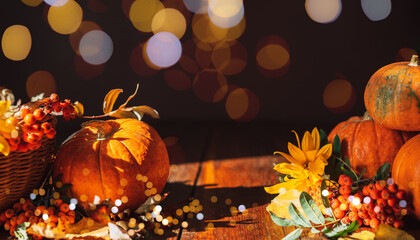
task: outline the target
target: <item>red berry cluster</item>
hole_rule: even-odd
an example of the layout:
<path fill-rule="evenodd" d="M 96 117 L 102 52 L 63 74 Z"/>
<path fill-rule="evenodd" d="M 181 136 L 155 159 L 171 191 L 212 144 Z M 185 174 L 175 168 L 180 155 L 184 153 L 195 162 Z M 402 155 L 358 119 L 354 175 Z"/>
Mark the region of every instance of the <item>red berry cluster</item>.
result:
<path fill-rule="evenodd" d="M 54 93 L 48 98 L 40 100 L 41 104 L 37 105 L 36 109 L 31 108 L 30 105 L 22 106 L 18 112 L 6 119 L 6 127 L 10 127 L 16 130 L 14 134 L 6 135 L 5 137 L 9 144 L 11 152 L 15 151 L 22 152 L 37 149 L 41 147 L 41 139 L 45 136 L 49 139 L 55 138 L 56 131 L 50 123 L 45 121 L 45 117 L 49 114 L 54 115 L 62 115 L 65 121 L 75 118 L 75 110 L 71 102 L 67 99 L 60 101 L 57 94 Z"/>
<path fill-rule="evenodd" d="M 364 225 L 373 228 L 377 228 L 379 224 L 387 224 L 400 229 L 404 224 L 402 220 L 402 217 L 412 212 L 411 201 L 404 190 L 399 190 L 396 183 L 389 184 L 384 180 L 376 181 L 364 186 L 363 188 L 352 195 L 352 187 L 353 181 L 349 176 L 341 175 L 338 182 L 340 185 L 338 197 L 332 199 L 330 203 L 334 216 L 339 219 L 345 224 L 347 224 L 353 221 L 358 221 L 360 226 Z"/>

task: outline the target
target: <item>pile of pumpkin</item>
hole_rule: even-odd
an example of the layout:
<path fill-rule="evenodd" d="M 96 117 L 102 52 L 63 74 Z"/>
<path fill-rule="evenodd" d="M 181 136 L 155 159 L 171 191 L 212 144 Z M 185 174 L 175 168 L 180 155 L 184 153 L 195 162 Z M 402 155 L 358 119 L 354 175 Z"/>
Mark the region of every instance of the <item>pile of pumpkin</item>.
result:
<path fill-rule="evenodd" d="M 349 158 L 352 167 L 358 175 L 365 169 L 364 178 L 372 178 L 379 167 L 388 162 L 392 165 L 391 172 L 393 180 L 399 187 L 407 192 L 413 198 L 414 214 L 420 219 L 420 102 L 420 70 L 418 56 L 414 54 L 411 61 L 394 63 L 384 66 L 372 75 L 365 89 L 364 100 L 367 112 L 364 117 L 352 117 L 346 121 L 339 123 L 328 136 L 330 143 L 337 134 L 340 138 L 342 155 Z"/>

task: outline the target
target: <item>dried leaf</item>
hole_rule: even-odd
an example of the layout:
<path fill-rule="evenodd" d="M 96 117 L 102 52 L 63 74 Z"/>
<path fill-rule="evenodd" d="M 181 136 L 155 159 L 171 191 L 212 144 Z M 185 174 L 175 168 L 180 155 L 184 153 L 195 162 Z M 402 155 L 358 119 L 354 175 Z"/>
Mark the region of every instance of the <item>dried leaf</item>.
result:
<path fill-rule="evenodd" d="M 120 109 L 125 108 L 125 107 L 128 103 L 137 93 L 139 86 L 139 84 L 137 84 L 135 92 L 127 99 L 125 103 L 121 105 L 118 109 Z"/>
<path fill-rule="evenodd" d="M 351 234 L 350 236 L 342 237 L 338 238 L 338 240 L 356 240 L 354 239 L 361 240 L 374 240 L 375 238 L 375 234 L 372 232 L 368 231 L 364 230 L 366 231 L 363 231 Z"/>
<path fill-rule="evenodd" d="M 384 224 L 380 224 L 376 230 L 375 233 L 375 240 L 391 240 L 395 239 L 402 240 L 415 240 L 415 238 L 406 232 L 400 229 L 397 229 L 388 225 Z"/>
<path fill-rule="evenodd" d="M 141 106 L 131 107 L 118 109 L 107 114 L 109 116 L 117 118 L 133 118 L 138 120 L 142 120 L 144 114 L 147 114 L 154 118 L 159 118 L 159 116 L 158 112 L 154 109 L 148 106 L 143 105 Z"/>
<path fill-rule="evenodd" d="M 159 113 L 154 109 L 148 106 L 144 105 L 141 106 L 133 107 L 133 111 L 137 112 L 143 116 L 145 113 L 153 118 L 158 119 L 159 117 Z"/>
<path fill-rule="evenodd" d="M 136 211 L 135 209 L 135 213 L 140 214 L 146 213 L 152 210 L 153 210 L 154 206 L 158 204 L 164 200 L 168 194 L 166 192 L 161 198 L 158 202 L 157 199 L 156 201 L 155 196 L 153 196 L 149 197 Z"/>
<path fill-rule="evenodd" d="M 103 111 L 106 115 L 107 114 L 112 111 L 114 104 L 120 93 L 124 92 L 123 91 L 122 89 L 113 89 L 108 92 L 104 99 L 103 106 Z"/>
<path fill-rule="evenodd" d="M 80 116 L 79 117 L 83 115 L 84 113 L 84 108 L 83 104 L 79 103 L 81 102 L 76 101 L 73 106 L 73 107 L 75 110 L 76 116 Z"/>
<path fill-rule="evenodd" d="M 131 238 L 127 233 L 127 231 L 121 228 L 115 224 L 111 223 L 108 223 L 109 233 L 110 238 L 113 240 L 131 240 Z"/>

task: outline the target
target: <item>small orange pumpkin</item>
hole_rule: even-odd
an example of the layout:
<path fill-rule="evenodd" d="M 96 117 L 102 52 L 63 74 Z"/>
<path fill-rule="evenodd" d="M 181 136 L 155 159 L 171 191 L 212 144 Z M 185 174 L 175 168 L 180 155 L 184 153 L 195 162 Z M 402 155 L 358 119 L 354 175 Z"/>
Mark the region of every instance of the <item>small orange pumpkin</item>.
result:
<path fill-rule="evenodd" d="M 395 158 L 391 171 L 392 177 L 399 187 L 399 188 L 404 190 L 408 192 L 413 198 L 413 204 L 416 216 L 420 221 L 420 156 L 419 152 L 420 146 L 420 135 L 417 135 L 405 143 L 401 148 Z"/>
<path fill-rule="evenodd" d="M 372 118 L 379 124 L 392 129 L 407 131 L 420 131 L 420 68 L 417 55 L 413 55 L 411 62 L 402 62 L 394 63 L 384 66 L 372 75 L 366 87 L 364 95 L 364 100 L 366 108 Z"/>
<path fill-rule="evenodd" d="M 87 208 L 89 203 L 95 202 L 95 198 L 101 201 L 108 199 L 113 203 L 119 198 L 122 204 L 119 209 L 129 209 L 134 210 L 144 202 L 150 194 L 161 192 L 167 180 L 169 173 L 169 159 L 165 145 L 158 133 L 150 125 L 135 119 L 116 119 L 105 121 L 96 121 L 86 124 L 63 143 L 58 152 L 53 167 L 53 177 L 62 174 L 62 183 L 71 183 L 70 196 L 78 199 L 81 205 Z"/>
<path fill-rule="evenodd" d="M 344 159 L 344 155 L 349 158 L 352 169 L 353 169 L 359 176 L 366 167 L 366 170 L 362 178 L 369 178 L 375 176 L 377 169 L 382 165 L 388 162 L 392 164 L 393 161 L 397 153 L 406 141 L 416 134 L 389 129 L 377 124 L 366 113 L 364 117 L 355 116 L 350 118 L 346 121 L 339 123 L 330 133 L 328 137 L 329 142 L 333 142 L 335 136 L 338 135 L 341 141 L 341 152 Z"/>

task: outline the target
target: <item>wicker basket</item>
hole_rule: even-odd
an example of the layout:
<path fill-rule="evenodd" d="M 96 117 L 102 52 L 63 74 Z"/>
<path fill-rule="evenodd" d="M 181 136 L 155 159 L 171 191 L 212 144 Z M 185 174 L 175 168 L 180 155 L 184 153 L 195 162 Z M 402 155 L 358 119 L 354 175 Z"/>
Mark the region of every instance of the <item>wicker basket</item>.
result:
<path fill-rule="evenodd" d="M 49 139 L 44 136 L 41 141 L 42 144 L 40 148 L 35 150 L 24 152 L 12 152 L 6 157 L 3 155 L 0 156 L 0 210 L 4 210 L 23 197 L 28 198 L 30 193 L 35 189 L 38 189 L 41 185 L 46 175 L 53 160 L 53 157 L 55 153 L 56 143 L 55 138 Z M 48 117 L 45 119 L 55 128 L 57 121 L 55 117 Z"/>

